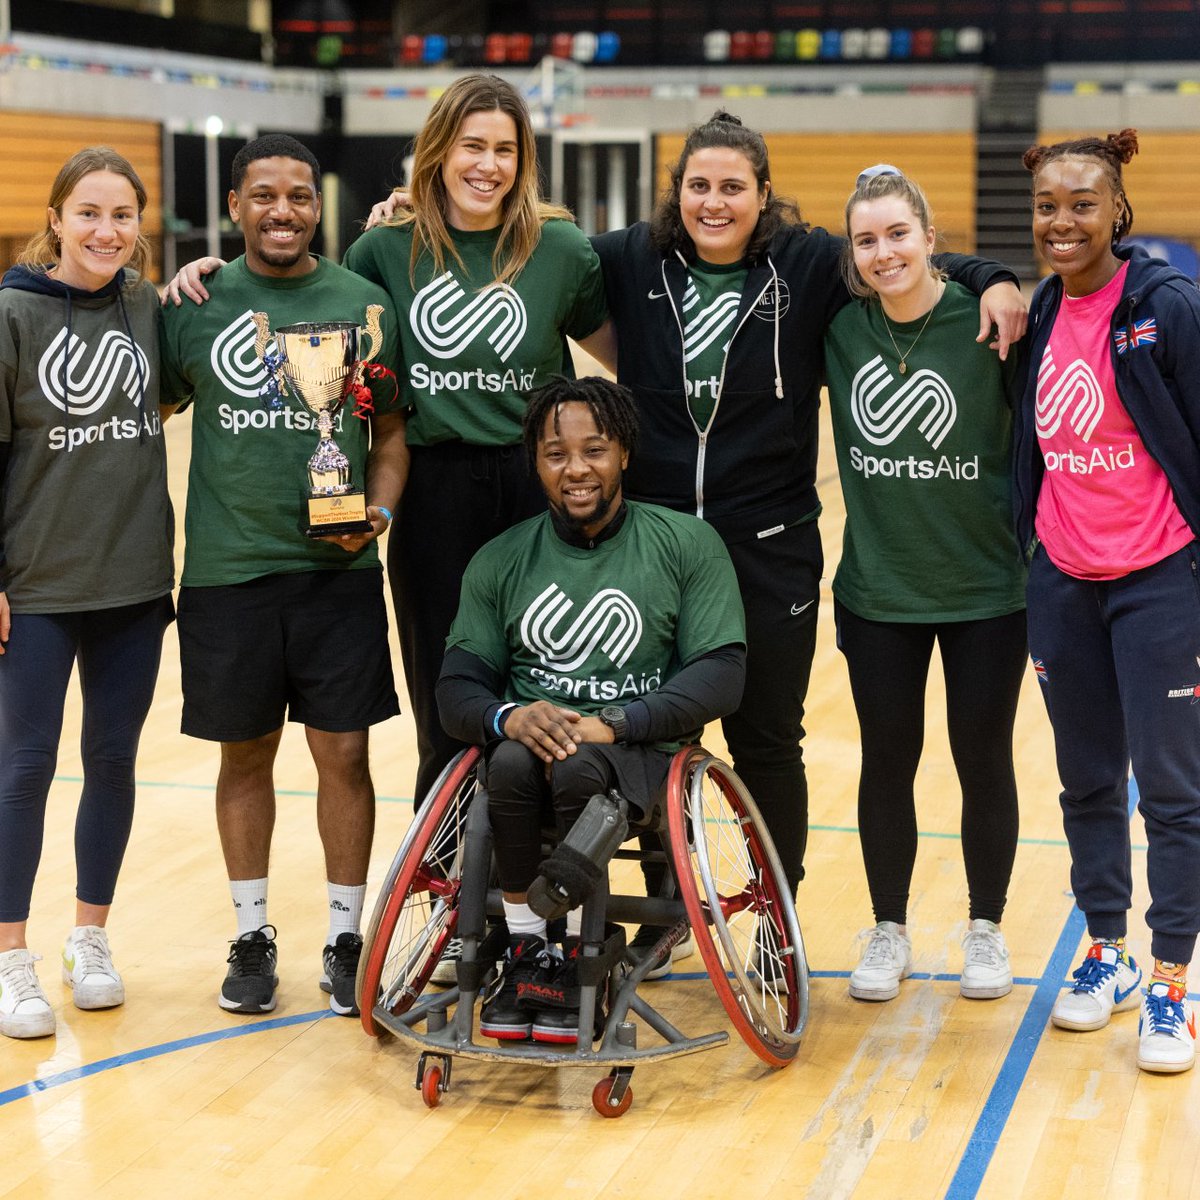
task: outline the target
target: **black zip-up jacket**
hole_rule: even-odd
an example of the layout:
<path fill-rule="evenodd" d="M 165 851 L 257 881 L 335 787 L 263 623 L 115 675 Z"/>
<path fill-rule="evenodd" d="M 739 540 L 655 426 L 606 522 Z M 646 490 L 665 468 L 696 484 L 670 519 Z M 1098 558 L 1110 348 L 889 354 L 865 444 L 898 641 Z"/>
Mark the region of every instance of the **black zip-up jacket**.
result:
<path fill-rule="evenodd" d="M 1129 263 L 1122 294 L 1111 319 L 1109 350 L 1117 391 L 1151 457 L 1162 467 L 1181 513 L 1194 533 L 1200 536 L 1200 290 L 1190 279 L 1163 261 L 1150 257 L 1141 247 L 1116 247 L 1115 254 Z M 1014 417 L 1015 474 L 1014 501 L 1017 536 L 1028 557 L 1035 545 L 1034 517 L 1045 465 L 1038 441 L 1035 417 L 1038 372 L 1063 294 L 1062 280 L 1051 274 L 1036 289 L 1030 311 L 1030 364 L 1023 399 Z M 1123 334 L 1128 348 L 1118 353 L 1118 334 Z"/>
<path fill-rule="evenodd" d="M 711 523 L 728 543 L 818 516 L 816 473 L 819 393 L 824 373 L 823 338 L 829 323 L 850 297 L 839 270 L 844 240 L 818 228 L 785 227 L 774 239 L 759 262 L 750 263 L 715 407 L 706 429 L 698 429 L 691 416 L 685 389 L 682 304 L 689 270 L 681 256 L 664 257 L 652 244 L 646 222 L 592 238 L 603 267 L 608 306 L 617 330 L 619 380 L 635 392 L 641 426 L 638 449 L 624 477 L 626 496 L 695 514 Z M 936 259 L 956 280 L 978 294 L 995 282 L 1016 282 L 1016 275 L 994 263 L 957 254 Z"/>

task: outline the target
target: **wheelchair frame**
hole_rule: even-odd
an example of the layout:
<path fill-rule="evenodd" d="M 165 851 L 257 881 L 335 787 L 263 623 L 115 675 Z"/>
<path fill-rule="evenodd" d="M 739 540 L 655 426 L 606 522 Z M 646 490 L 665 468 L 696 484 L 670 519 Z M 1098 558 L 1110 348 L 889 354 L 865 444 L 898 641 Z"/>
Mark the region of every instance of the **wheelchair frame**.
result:
<path fill-rule="evenodd" d="M 499 890 L 489 886 L 492 864 L 490 821 L 475 774 L 481 750 L 469 748 L 447 766 L 407 832 L 382 887 L 365 937 L 357 984 L 362 1023 L 371 1036 L 388 1031 L 421 1047 L 415 1083 L 428 1107 L 435 1107 L 448 1087 L 454 1056 L 555 1067 L 609 1067 L 593 1090 L 592 1104 L 602 1116 L 621 1116 L 631 1104 L 630 1076 L 637 1063 L 692 1054 L 729 1042 L 725 1030 L 689 1038 L 636 992 L 655 962 L 693 931 L 709 977 L 732 1023 L 748 1046 L 769 1066 L 781 1069 L 795 1057 L 808 1015 L 808 970 L 793 901 L 776 853 L 756 806 L 731 768 L 696 745 L 680 750 L 670 762 L 663 809 L 653 829 L 662 838 L 668 871 L 663 896 L 611 896 L 606 876 L 582 907 L 580 1035 L 575 1045 L 477 1040 L 477 999 L 494 977 L 507 940 Z M 656 947 L 634 963 L 626 956 L 624 930 L 606 921 L 665 926 Z M 425 995 L 430 976 L 452 936 L 463 940 L 455 987 Z M 606 988 L 611 1004 L 598 1047 L 590 1036 L 597 1003 Z M 663 1045 L 638 1047 L 635 1015 L 663 1039 Z M 753 937 L 746 937 L 742 913 L 753 914 Z M 617 858 L 645 858 L 645 853 L 621 849 Z"/>

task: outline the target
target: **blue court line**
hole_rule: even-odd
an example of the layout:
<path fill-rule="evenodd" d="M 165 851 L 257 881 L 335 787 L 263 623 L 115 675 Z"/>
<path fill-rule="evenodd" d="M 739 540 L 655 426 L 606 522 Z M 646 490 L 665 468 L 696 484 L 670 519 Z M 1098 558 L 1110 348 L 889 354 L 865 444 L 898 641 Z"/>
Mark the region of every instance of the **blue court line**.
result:
<path fill-rule="evenodd" d="M 148 1047 L 79 1066 L 5 1090 L 0 1092 L 0 1107 L 21 1099 L 44 1092 L 92 1075 L 190 1048 L 301 1024 L 312 1023 L 335 1015 L 328 1008 L 318 1011 L 271 1019 L 247 1025 L 235 1026 Z"/>
<path fill-rule="evenodd" d="M 1079 943 L 1086 932 L 1086 919 L 1078 907 L 1072 906 L 1041 978 L 974 1128 L 945 1196 L 945 1200 L 975 1200 L 1040 1042 L 1046 1030 L 1051 1010 L 1072 963 Z M 1133 815 L 1139 795 L 1135 779 L 1129 780 L 1129 818 Z"/>

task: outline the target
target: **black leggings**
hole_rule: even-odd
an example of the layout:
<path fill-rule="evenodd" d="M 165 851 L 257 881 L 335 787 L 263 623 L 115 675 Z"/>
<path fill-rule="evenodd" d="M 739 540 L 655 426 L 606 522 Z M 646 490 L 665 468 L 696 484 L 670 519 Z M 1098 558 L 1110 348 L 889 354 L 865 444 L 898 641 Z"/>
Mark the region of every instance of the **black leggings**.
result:
<path fill-rule="evenodd" d="M 83 702 L 82 755 L 84 780 L 75 825 L 78 900 L 95 905 L 110 905 L 131 829 L 135 799 L 134 768 L 140 734 L 153 697 L 164 630 L 172 618 L 170 597 L 130 606 L 60 615 L 14 614 L 7 651 L 0 659 L 0 922 L 26 921 L 42 846 L 47 799 L 55 771 L 66 693 L 73 666 L 78 663 Z"/>
<path fill-rule="evenodd" d="M 836 601 L 838 643 L 847 660 L 855 706 L 861 730 L 862 764 L 858 800 L 858 818 L 865 867 L 876 921 L 906 922 L 910 883 L 916 854 L 917 830 L 913 785 L 923 745 L 925 688 L 934 640 L 939 644 L 945 678 L 949 743 L 962 790 L 961 838 L 969 893 L 969 918 L 1002 920 L 1018 835 L 1018 804 L 1012 757 L 1012 729 L 1027 655 L 1025 611 L 991 619 L 937 623 L 878 622 L 861 618 Z"/>

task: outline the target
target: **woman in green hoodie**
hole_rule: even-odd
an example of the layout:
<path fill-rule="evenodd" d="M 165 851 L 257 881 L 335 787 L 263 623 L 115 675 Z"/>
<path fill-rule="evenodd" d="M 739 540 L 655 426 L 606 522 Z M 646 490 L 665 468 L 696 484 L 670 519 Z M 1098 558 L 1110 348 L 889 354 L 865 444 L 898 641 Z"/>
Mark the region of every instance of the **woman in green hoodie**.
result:
<path fill-rule="evenodd" d="M 75 924 L 63 948 L 62 973 L 78 1009 L 108 1008 L 124 1002 L 124 985 L 113 964 L 104 929 L 133 817 L 135 752 L 154 689 L 164 628 L 172 618 L 173 534 L 158 397 L 157 294 L 144 275 L 149 246 L 139 229 L 147 193 L 129 161 L 107 147 L 80 150 L 61 168 L 50 193 L 45 230 L 30 242 L 0 284 L 0 746 L 0 1033 L 14 1037 L 46 1036 L 55 1030 L 55 1014 L 38 981 L 25 933 L 71 670 L 78 661 L 83 698 L 83 786 L 76 824 L 77 896 Z"/>

